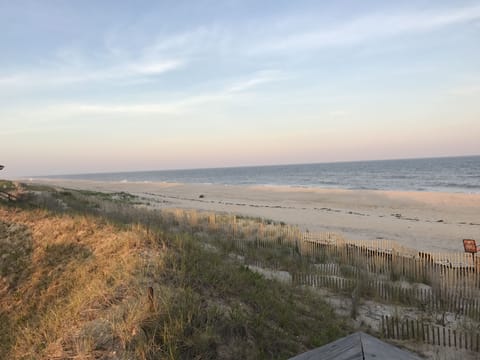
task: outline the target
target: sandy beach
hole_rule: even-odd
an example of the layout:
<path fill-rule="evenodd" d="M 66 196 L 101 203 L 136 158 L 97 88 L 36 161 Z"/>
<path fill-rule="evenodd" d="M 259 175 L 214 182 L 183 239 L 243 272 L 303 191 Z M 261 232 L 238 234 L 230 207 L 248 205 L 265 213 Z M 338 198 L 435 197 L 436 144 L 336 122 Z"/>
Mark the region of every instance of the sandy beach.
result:
<path fill-rule="evenodd" d="M 349 239 L 382 239 L 395 240 L 403 245 L 420 250 L 434 252 L 463 252 L 462 238 L 470 238 L 480 241 L 480 194 L 352 190 L 280 187 L 272 186 L 244 186 L 139 182 L 107 182 L 54 179 L 35 179 L 34 182 L 67 188 L 109 192 L 127 192 L 147 199 L 153 207 L 194 209 L 225 212 L 260 217 L 297 225 L 303 230 L 339 232 Z"/>

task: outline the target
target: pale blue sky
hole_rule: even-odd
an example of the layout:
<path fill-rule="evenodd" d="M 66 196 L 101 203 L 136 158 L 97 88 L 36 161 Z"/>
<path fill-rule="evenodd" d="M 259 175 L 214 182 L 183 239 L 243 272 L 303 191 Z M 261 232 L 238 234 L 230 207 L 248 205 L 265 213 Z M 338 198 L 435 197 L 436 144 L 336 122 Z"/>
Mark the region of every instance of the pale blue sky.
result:
<path fill-rule="evenodd" d="M 480 154 L 480 1 L 244 1 L 18 1 L 0 0 L 0 163 L 7 165 L 1 175 L 10 177 L 46 174 L 319 162 L 352 160 Z"/>

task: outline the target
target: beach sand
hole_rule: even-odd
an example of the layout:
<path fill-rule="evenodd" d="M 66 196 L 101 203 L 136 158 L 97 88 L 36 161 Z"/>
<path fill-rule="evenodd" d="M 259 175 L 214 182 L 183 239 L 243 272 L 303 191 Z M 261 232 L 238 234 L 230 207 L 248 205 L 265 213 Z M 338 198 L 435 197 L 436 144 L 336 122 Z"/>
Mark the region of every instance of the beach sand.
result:
<path fill-rule="evenodd" d="M 34 182 L 67 188 L 111 192 L 123 191 L 149 199 L 152 206 L 163 208 L 178 208 L 217 211 L 275 220 L 298 226 L 304 230 L 337 232 L 349 239 L 379 239 L 396 240 L 402 245 L 423 251 L 438 252 L 463 252 L 462 238 L 476 239 L 480 244 L 480 194 L 471 194 L 427 192 L 375 191 L 285 187 L 273 186 L 244 186 L 139 182 L 104 182 L 79 180 L 35 179 Z"/>

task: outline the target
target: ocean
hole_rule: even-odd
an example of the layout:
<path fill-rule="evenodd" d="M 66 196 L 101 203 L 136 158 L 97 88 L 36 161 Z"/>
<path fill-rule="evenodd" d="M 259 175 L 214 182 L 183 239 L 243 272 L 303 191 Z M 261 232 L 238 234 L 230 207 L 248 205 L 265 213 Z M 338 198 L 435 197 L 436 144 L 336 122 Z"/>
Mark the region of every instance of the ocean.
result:
<path fill-rule="evenodd" d="M 287 186 L 356 189 L 384 190 L 423 191 L 435 191 L 469 193 L 480 193 L 480 156 L 460 157 L 366 161 L 327 163 L 242 167 L 178 170 L 126 172 L 48 176 L 56 178 L 95 180 L 100 181 L 145 182 L 169 182 L 236 185 L 276 185 Z"/>

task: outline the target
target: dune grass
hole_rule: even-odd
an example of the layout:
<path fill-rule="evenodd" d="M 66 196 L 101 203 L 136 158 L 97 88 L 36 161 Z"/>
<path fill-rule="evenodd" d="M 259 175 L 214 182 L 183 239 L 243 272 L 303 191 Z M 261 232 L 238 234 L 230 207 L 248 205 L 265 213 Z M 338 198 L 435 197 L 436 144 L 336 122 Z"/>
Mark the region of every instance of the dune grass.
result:
<path fill-rule="evenodd" d="M 0 273 L 2 280 L 0 287 L 0 358 L 19 359 L 245 359 L 283 359 L 324 344 L 344 335 L 349 331 L 346 320 L 338 317 L 324 301 L 310 291 L 264 278 L 238 263 L 221 247 L 207 246 L 195 233 L 167 221 L 154 212 L 134 208 L 135 200 L 118 194 L 100 194 L 42 188 L 23 203 L 0 205 Z M 153 290 L 153 299 L 147 294 Z"/>

